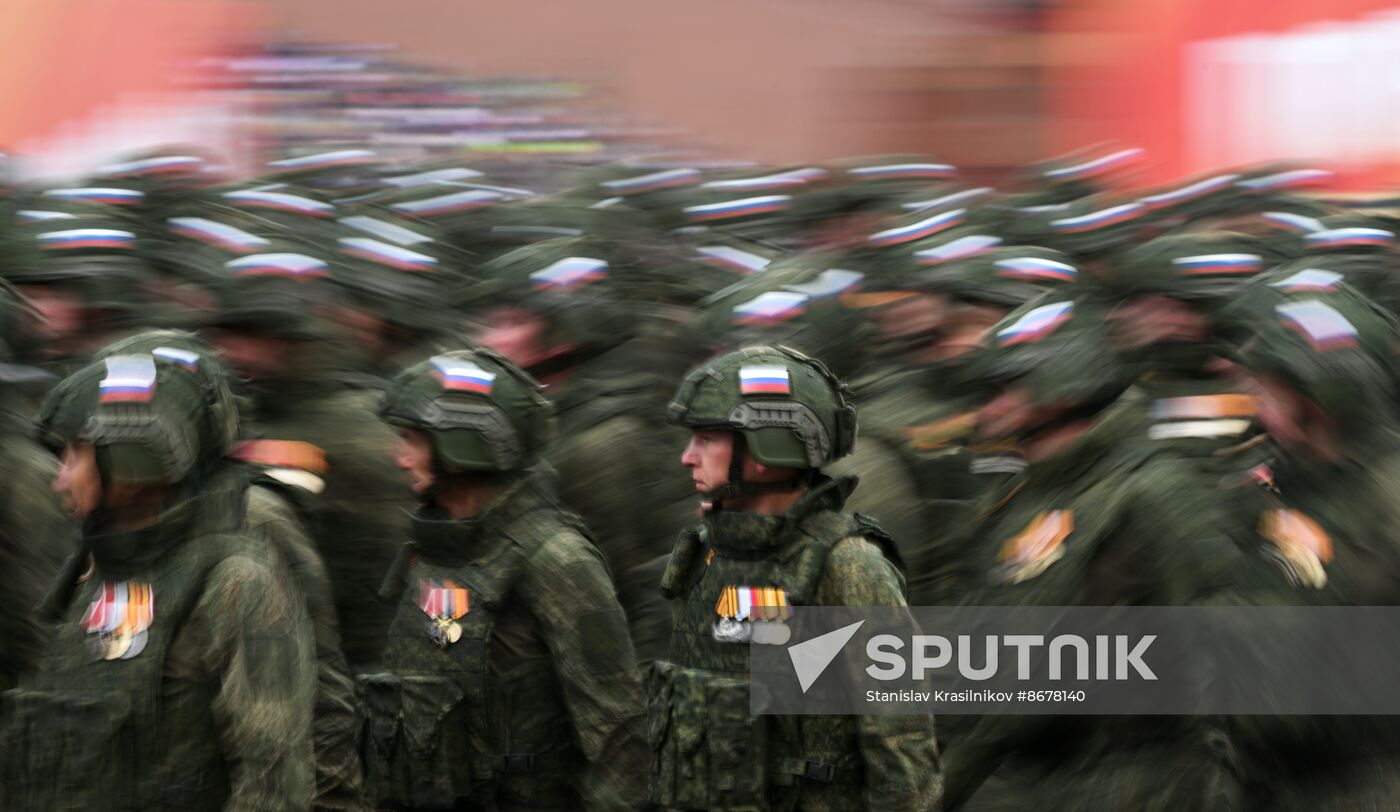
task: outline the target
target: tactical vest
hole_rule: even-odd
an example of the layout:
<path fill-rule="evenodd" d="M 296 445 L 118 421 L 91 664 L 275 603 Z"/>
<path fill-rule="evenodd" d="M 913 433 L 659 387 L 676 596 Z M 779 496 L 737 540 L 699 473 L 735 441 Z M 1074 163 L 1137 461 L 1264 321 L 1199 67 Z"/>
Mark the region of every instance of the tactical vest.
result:
<path fill-rule="evenodd" d="M 473 563 L 432 555 L 413 543 L 405 548 L 412 556 L 401 585 L 384 655 L 385 671 L 357 677 L 362 717 L 362 753 L 369 795 L 377 801 L 418 809 L 447 809 L 465 800 L 486 808 L 496 799 L 532 808 L 574 808 L 582 805 L 568 781 L 585 763 L 577 749 L 551 659 L 532 660 L 507 673 L 493 673 L 489 667 L 494 622 L 538 549 L 562 532 L 577 532 L 569 517 L 546 505 L 514 517 L 502 530 L 512 541 L 486 562 Z M 468 610 L 458 620 L 460 638 L 443 646 L 434 640 L 432 622 L 420 604 L 420 585 L 425 581 L 450 582 L 468 591 Z M 502 798 L 502 783 L 513 774 L 530 780 L 512 782 L 510 794 L 529 796 Z"/>
<path fill-rule="evenodd" d="M 221 808 L 230 795 L 229 778 L 212 713 L 175 718 L 163 708 L 163 691 L 170 668 L 168 649 L 201 596 L 210 570 L 232 555 L 260 556 L 242 536 L 197 531 L 152 562 L 109 577 L 150 584 L 155 606 L 142 651 L 129 659 L 95 659 L 90 637 L 80 621 L 105 584 L 102 571 L 76 585 L 55 629 L 42 667 L 5 698 L 10 714 L 6 763 L 6 808 L 42 810 L 180 810 Z M 207 709 L 218 689 L 216 679 L 191 683 L 206 699 L 190 705 Z M 172 761 L 166 747 L 176 740 L 189 758 Z"/>
<path fill-rule="evenodd" d="M 713 539 L 703 526 L 682 532 L 663 579 L 662 590 L 673 602 L 673 634 L 670 661 L 657 661 L 649 677 L 648 742 L 652 752 L 651 801 L 667 808 L 727 810 L 861 809 L 864 772 L 854 717 L 794 716 L 757 716 L 750 713 L 749 645 L 715 641 L 712 632 L 718 599 L 726 586 L 775 586 L 782 589 L 796 612 L 811 604 L 832 549 L 842 540 L 858 536 L 878 544 L 897 563 L 892 541 L 876 525 L 861 516 L 822 509 L 800 518 L 744 516 L 757 526 L 780 527 L 774 539 Z"/>

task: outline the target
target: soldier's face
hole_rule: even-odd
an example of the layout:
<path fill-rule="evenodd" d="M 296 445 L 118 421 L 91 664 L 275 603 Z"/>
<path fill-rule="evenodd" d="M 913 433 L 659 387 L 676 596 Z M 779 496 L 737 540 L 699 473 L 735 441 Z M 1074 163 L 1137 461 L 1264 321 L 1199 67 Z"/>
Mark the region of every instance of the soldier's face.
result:
<path fill-rule="evenodd" d="M 1283 382 L 1271 376 L 1256 374 L 1253 378 L 1259 420 L 1273 440 L 1281 446 L 1296 452 L 1302 452 L 1325 459 L 1331 459 L 1337 455 L 1330 441 L 1330 421 L 1317 404 Z"/>
<path fill-rule="evenodd" d="M 252 331 L 229 329 L 213 330 L 213 340 L 236 377 L 254 381 L 275 379 L 284 375 L 290 367 L 290 360 L 295 353 L 297 342 L 282 337 L 266 335 Z"/>
<path fill-rule="evenodd" d="M 405 475 L 415 495 L 422 496 L 433 486 L 435 479 L 432 462 L 433 458 L 433 450 L 429 436 L 425 432 L 406 428 L 400 428 L 396 458 L 397 466 Z"/>
<path fill-rule="evenodd" d="M 697 492 L 705 494 L 729 482 L 729 474 L 735 434 L 728 431 L 693 431 L 691 438 L 682 455 L 681 462 L 690 472 Z M 745 453 L 741 469 L 743 480 L 752 482 L 783 481 L 792 478 L 792 472 L 786 469 L 771 468 L 755 461 L 751 456 Z"/>
<path fill-rule="evenodd" d="M 21 292 L 32 301 L 42 318 L 34 327 L 40 339 L 47 344 L 78 334 L 84 328 L 85 310 L 83 299 L 78 292 L 58 285 L 26 285 L 20 287 Z"/>
<path fill-rule="evenodd" d="M 1210 325 L 1205 315 L 1185 302 L 1163 296 L 1140 296 L 1129 300 L 1116 307 L 1110 315 L 1115 343 L 1123 350 L 1139 349 L 1163 343 L 1202 343 L 1209 337 Z"/>
<path fill-rule="evenodd" d="M 548 325 L 545 319 L 536 313 L 521 308 L 499 307 L 488 311 L 482 318 L 482 329 L 477 338 L 480 344 L 505 356 L 523 368 L 528 368 L 548 357 L 552 350 L 547 341 Z"/>
<path fill-rule="evenodd" d="M 66 445 L 62 455 L 60 468 L 52 484 L 53 491 L 58 496 L 63 507 L 73 521 L 80 522 L 87 518 L 101 506 L 103 493 L 100 471 L 97 462 L 96 447 L 90 444 L 76 444 L 71 442 Z"/>

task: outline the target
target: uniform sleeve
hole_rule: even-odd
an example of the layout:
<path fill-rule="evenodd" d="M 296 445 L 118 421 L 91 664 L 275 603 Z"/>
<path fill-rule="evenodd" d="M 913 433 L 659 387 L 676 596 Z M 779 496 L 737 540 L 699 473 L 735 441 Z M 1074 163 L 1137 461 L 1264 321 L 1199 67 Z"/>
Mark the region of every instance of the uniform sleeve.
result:
<path fill-rule="evenodd" d="M 859 744 L 865 765 L 865 808 L 896 811 L 938 809 L 942 792 L 942 774 L 932 715 L 920 716 L 885 715 L 857 717 Z M 833 549 L 816 592 L 817 602 L 823 605 L 870 606 L 905 606 L 902 580 L 897 570 L 876 545 L 863 538 L 851 538 L 838 543 Z"/>
<path fill-rule="evenodd" d="M 208 642 L 203 661 L 215 685 L 211 708 L 223 756 L 230 769 L 230 798 L 224 810 L 309 810 L 314 788 L 311 741 L 311 712 L 316 681 L 310 627 L 288 581 L 265 564 L 245 557 L 232 557 L 214 568 L 194 614 L 206 628 Z"/>
<path fill-rule="evenodd" d="M 64 516 L 51 489 L 51 483 L 57 467 L 52 457 L 34 447 L 31 454 L 10 453 L 5 461 L 6 492 L 0 499 L 0 579 L 0 593 L 4 593 L 8 609 L 0 615 L 0 685 L 9 686 L 16 677 L 36 666 L 44 648 L 43 626 L 35 610 L 67 559 L 79 547 L 76 529 Z M 8 438 L 7 442 L 23 442 L 17 438 Z"/>
<path fill-rule="evenodd" d="M 313 741 L 316 775 L 316 795 L 314 809 L 322 811 L 363 809 L 361 766 L 355 740 L 354 684 L 342 651 L 330 584 L 323 564 L 294 509 L 277 494 L 262 487 L 252 487 L 248 493 L 246 526 L 249 532 L 280 553 L 289 565 L 296 593 L 304 599 L 314 633 L 317 683 L 314 708 Z"/>
<path fill-rule="evenodd" d="M 648 768 L 644 733 L 645 705 L 626 621 L 600 554 L 579 536 L 559 537 L 532 560 L 529 595 L 547 645 L 550 650 L 578 747 L 589 763 L 575 785 L 588 810 L 624 810 L 642 808 Z"/>

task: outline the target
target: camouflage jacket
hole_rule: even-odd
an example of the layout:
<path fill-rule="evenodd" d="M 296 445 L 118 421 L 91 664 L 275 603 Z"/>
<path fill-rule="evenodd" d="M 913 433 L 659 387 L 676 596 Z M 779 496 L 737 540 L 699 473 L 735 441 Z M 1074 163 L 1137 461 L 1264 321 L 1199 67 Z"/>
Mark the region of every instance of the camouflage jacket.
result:
<path fill-rule="evenodd" d="M 655 664 L 650 690 L 649 741 L 653 751 L 652 800 L 668 808 L 717 809 L 919 810 L 936 808 L 942 790 L 931 716 L 801 717 L 758 717 L 750 714 L 748 645 L 718 640 L 713 631 L 725 589 L 741 586 L 778 587 L 798 612 L 801 605 L 904 606 L 903 581 L 891 540 L 872 522 L 840 511 L 856 481 L 823 479 L 783 516 L 717 512 L 680 536 L 663 581 L 663 589 L 673 600 L 673 630 L 669 660 Z"/>
<path fill-rule="evenodd" d="M 995 606 L 1132 605 L 1186 605 L 1228 600 L 1249 567 L 1228 534 L 1228 521 L 1217 492 L 1191 461 L 1171 454 L 1168 447 L 1143 441 L 1147 423 L 1142 393 L 1131 389 L 1070 446 L 1048 459 L 1035 462 L 985 504 L 967 550 L 967 582 L 974 586 L 966 604 Z M 946 759 L 950 797 L 961 803 L 977 788 L 968 808 L 1051 808 L 1214 809 L 1237 793 L 1222 753 L 1222 732 L 1213 721 L 1189 717 L 1066 717 L 1004 715 L 948 718 Z M 1181 777 L 1164 783 L 1163 773 Z M 998 776 L 982 784 L 994 768 Z"/>
<path fill-rule="evenodd" d="M 573 517 L 561 512 L 546 473 L 536 471 L 517 482 L 476 519 L 455 522 L 436 510 L 417 513 L 413 540 L 384 587 L 398 598 L 384 659 L 388 671 L 360 676 L 366 726 L 363 735 L 367 780 L 375 798 L 425 808 L 450 807 L 465 800 L 485 808 L 567 808 L 620 810 L 638 807 L 644 762 L 641 688 L 624 619 L 603 560 Z"/>
<path fill-rule="evenodd" d="M 189 496 L 162 513 L 155 524 L 141 531 L 84 535 L 92 566 L 75 587 L 66 590 L 49 650 L 40 668 L 8 696 L 11 715 L 5 780 L 9 808 L 113 810 L 219 808 L 227 810 L 309 809 L 314 787 L 311 742 L 311 716 L 316 678 L 311 624 L 287 567 L 276 551 L 236 531 L 236 510 L 217 495 Z"/>

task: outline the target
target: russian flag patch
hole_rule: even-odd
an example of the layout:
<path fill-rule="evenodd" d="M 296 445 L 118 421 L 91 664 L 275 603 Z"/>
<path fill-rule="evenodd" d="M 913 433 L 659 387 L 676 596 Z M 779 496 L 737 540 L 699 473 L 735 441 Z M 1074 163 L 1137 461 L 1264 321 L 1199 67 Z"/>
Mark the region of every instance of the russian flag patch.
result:
<path fill-rule="evenodd" d="M 1073 309 L 1073 302 L 1065 301 L 1038 307 L 1026 313 L 1011 325 L 997 332 L 998 343 L 1004 346 L 1040 340 L 1053 332 L 1071 317 Z"/>
<path fill-rule="evenodd" d="M 786 395 L 791 393 L 789 372 L 786 367 L 775 365 L 754 365 L 740 367 L 739 372 L 741 394 Z"/>
<path fill-rule="evenodd" d="M 99 399 L 101 403 L 124 402 L 148 402 L 155 392 L 157 372 L 153 357 L 149 355 L 110 356 L 105 360 L 106 376 L 99 383 Z"/>
<path fill-rule="evenodd" d="M 1285 325 L 1303 337 L 1317 350 L 1322 352 L 1358 345 L 1359 335 L 1355 327 L 1340 313 L 1326 303 L 1314 300 L 1278 305 L 1275 309 Z"/>
<path fill-rule="evenodd" d="M 496 375 L 467 360 L 442 356 L 438 356 L 431 359 L 434 377 L 440 382 L 444 390 L 468 392 L 489 395 L 492 391 Z"/>

